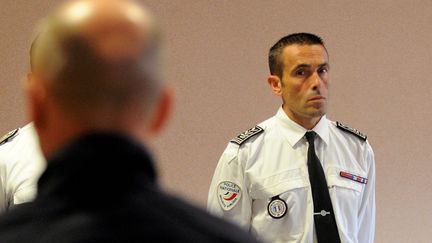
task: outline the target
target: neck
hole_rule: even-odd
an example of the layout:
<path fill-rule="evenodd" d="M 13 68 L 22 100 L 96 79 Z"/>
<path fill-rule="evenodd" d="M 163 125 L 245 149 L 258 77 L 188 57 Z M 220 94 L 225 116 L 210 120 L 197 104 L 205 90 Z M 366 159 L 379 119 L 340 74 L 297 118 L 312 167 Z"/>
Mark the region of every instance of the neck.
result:
<path fill-rule="evenodd" d="M 100 132 L 111 132 L 123 134 L 141 143 L 144 143 L 147 137 L 144 127 L 145 122 L 137 122 L 133 119 L 122 119 L 118 116 L 117 119 L 97 119 L 98 122 L 94 122 L 90 119 L 81 120 L 76 117 L 66 116 L 61 116 L 57 115 L 55 119 L 51 119 L 51 123 L 41 127 L 42 126 L 37 127 L 39 137 L 42 150 L 46 158 L 50 158 L 57 150 L 79 137 L 89 133 Z"/>
<path fill-rule="evenodd" d="M 323 115 L 317 116 L 308 117 L 299 115 L 296 114 L 291 111 L 286 111 L 286 109 L 283 109 L 285 113 L 290 119 L 304 128 L 308 130 L 312 130 L 319 122 L 321 119 Z"/>

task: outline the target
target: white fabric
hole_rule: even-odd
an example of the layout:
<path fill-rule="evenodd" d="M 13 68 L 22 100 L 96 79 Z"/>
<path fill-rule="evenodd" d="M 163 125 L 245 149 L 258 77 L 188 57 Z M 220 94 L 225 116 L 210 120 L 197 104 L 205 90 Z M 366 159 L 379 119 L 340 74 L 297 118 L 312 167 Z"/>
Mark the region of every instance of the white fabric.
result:
<path fill-rule="evenodd" d="M 275 116 L 258 125 L 265 131 L 250 138 L 240 145 L 230 142 L 221 157 L 216 168 L 209 192 L 208 201 L 208 210 L 212 213 L 239 224 L 264 241 L 276 243 L 281 242 L 311 243 L 316 242 L 313 218 L 313 204 L 307 168 L 307 151 L 308 145 L 304 136 L 307 130 L 289 119 L 281 108 Z M 375 179 L 374 156 L 372 149 L 368 142 L 340 129 L 324 116 L 313 130 L 318 134 L 315 143 L 316 152 L 324 168 L 341 240 L 344 243 L 372 243 L 374 238 L 375 218 Z M 241 190 L 241 196 L 236 205 L 229 210 L 225 210 L 220 207 L 217 186 L 224 181 L 229 181 L 239 186 Z M 267 207 L 270 201 L 274 196 L 278 196 L 286 202 L 288 209 L 284 217 L 278 219 L 272 218 L 267 211 Z M 344 178 L 338 174 L 342 171 L 368 179 L 368 183 L 364 184 Z"/>
<path fill-rule="evenodd" d="M 37 186 L 37 180 L 45 168 L 45 160 L 40 149 L 37 135 L 32 123 L 31 123 L 20 129 L 18 135 L 8 142 L 0 146 L 0 213 L 7 210 L 14 205 L 26 202 L 33 200 L 36 194 Z"/>

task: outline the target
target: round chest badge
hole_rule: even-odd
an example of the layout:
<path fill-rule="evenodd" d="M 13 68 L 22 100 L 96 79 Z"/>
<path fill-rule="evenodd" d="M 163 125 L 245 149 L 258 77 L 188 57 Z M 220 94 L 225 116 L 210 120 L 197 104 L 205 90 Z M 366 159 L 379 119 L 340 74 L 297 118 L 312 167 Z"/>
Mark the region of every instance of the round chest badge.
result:
<path fill-rule="evenodd" d="M 278 197 L 274 197 L 270 202 L 268 205 L 268 212 L 270 216 L 276 219 L 282 218 L 286 213 L 287 211 L 287 204 L 283 200 Z"/>
<path fill-rule="evenodd" d="M 227 211 L 233 208 L 241 198 L 241 191 L 240 187 L 236 184 L 232 182 L 226 181 L 222 181 L 224 182 L 219 183 L 217 191 L 219 204 L 222 208 L 222 209 Z"/>

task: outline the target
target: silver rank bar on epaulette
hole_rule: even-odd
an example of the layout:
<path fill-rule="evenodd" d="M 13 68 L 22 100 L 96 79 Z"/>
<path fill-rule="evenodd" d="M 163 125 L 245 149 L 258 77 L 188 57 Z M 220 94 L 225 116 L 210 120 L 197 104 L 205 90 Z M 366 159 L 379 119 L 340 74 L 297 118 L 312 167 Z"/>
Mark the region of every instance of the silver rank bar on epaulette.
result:
<path fill-rule="evenodd" d="M 236 143 L 236 144 L 240 145 L 247 140 L 252 137 L 264 131 L 264 129 L 257 125 L 257 126 L 254 127 L 249 129 L 246 131 L 240 134 L 236 137 L 231 140 L 230 142 Z"/>

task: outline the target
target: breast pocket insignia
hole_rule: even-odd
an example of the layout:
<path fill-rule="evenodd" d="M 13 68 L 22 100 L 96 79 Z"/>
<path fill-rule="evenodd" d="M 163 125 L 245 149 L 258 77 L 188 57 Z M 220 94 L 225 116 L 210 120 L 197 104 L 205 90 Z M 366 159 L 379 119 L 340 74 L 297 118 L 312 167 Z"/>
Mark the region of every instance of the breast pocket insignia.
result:
<path fill-rule="evenodd" d="M 276 219 L 282 218 L 287 212 L 288 207 L 287 206 L 286 202 L 279 198 L 279 196 L 275 196 L 277 197 L 273 197 L 269 203 L 267 209 L 270 216 Z"/>

